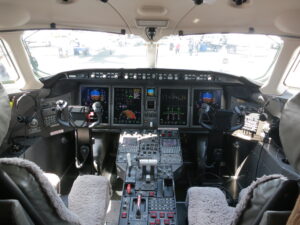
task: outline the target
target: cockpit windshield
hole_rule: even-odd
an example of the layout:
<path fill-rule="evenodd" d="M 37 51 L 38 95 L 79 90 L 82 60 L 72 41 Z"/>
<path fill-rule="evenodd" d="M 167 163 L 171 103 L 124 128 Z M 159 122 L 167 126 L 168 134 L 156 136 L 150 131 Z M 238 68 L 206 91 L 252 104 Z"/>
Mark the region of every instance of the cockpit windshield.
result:
<path fill-rule="evenodd" d="M 24 32 L 23 39 L 29 55 L 34 72 L 40 77 L 53 75 L 63 71 L 94 68 L 128 68 L 147 67 L 146 46 L 146 42 L 140 37 L 133 35 L 125 35 L 99 32 L 76 30 L 39 30 L 37 31 L 28 31 Z"/>
<path fill-rule="evenodd" d="M 168 36 L 153 44 L 156 48 L 155 57 L 148 57 L 147 46 L 148 43 L 140 37 L 132 35 L 126 35 L 89 31 L 67 30 L 40 30 L 36 31 L 28 31 L 24 32 L 23 38 L 31 63 L 36 74 L 40 77 L 56 74 L 63 71 L 80 69 L 95 68 L 148 68 L 151 64 L 158 68 L 185 69 L 201 70 L 221 72 L 244 77 L 259 84 L 264 83 L 269 77 L 282 47 L 283 42 L 279 37 L 275 36 L 251 34 L 212 34 L 181 36 Z M 155 63 L 148 61 L 155 59 Z"/>
<path fill-rule="evenodd" d="M 277 58 L 283 43 L 279 37 L 265 35 L 243 34 L 207 34 L 203 35 L 179 36 L 172 36 L 162 39 L 159 43 L 157 62 L 157 67 L 160 68 L 186 69 L 205 70 L 227 73 L 233 75 L 246 77 L 248 79 L 257 83 L 262 83 L 267 80 L 270 75 L 271 70 Z"/>

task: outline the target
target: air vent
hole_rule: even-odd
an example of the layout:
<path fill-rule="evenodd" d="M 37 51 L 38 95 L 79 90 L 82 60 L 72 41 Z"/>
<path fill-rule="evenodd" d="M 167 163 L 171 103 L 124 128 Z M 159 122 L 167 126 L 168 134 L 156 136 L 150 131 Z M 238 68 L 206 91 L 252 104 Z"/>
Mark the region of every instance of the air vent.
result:
<path fill-rule="evenodd" d="M 71 4 L 77 1 L 78 0 L 58 0 L 56 1 L 60 4 L 65 4 L 63 5 L 70 4 Z"/>
<path fill-rule="evenodd" d="M 230 5 L 236 8 L 243 8 L 250 7 L 252 4 L 252 0 L 231 0 L 230 3 Z"/>

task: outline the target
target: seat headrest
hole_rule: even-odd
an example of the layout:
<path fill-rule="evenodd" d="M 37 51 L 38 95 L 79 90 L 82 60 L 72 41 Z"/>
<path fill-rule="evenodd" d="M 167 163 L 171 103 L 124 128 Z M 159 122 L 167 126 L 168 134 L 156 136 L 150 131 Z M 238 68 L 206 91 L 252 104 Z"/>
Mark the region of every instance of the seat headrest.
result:
<path fill-rule="evenodd" d="M 11 116 L 11 108 L 9 102 L 9 98 L 2 84 L 0 82 L 0 147 L 6 135 L 9 127 Z"/>
<path fill-rule="evenodd" d="M 300 93 L 298 93 L 288 101 L 285 105 L 281 115 L 279 129 L 280 137 L 285 154 L 291 165 L 300 173 Z"/>

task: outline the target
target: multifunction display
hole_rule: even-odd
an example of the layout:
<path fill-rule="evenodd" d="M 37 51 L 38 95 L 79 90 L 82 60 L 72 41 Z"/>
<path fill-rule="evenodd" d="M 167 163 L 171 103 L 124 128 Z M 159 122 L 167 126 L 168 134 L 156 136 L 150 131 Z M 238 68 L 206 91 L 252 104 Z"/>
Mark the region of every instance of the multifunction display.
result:
<path fill-rule="evenodd" d="M 220 109 L 221 107 L 222 90 L 201 90 L 197 89 L 193 91 L 193 125 L 199 125 L 199 115 L 201 108 L 202 104 L 205 103 L 211 106 L 215 109 Z"/>
<path fill-rule="evenodd" d="M 114 102 L 113 123 L 116 124 L 129 124 L 136 125 L 141 124 L 142 99 L 142 89 L 140 88 L 114 88 Z"/>
<path fill-rule="evenodd" d="M 109 121 L 109 88 L 107 87 L 81 87 L 81 105 L 83 106 L 87 106 L 91 107 L 94 102 L 100 102 L 103 109 L 102 122 L 103 123 L 108 123 Z"/>
<path fill-rule="evenodd" d="M 164 125 L 183 126 L 187 125 L 188 105 L 188 89 L 161 89 L 161 93 L 160 95 L 161 99 L 160 104 L 160 122 L 159 120 L 160 125 Z"/>

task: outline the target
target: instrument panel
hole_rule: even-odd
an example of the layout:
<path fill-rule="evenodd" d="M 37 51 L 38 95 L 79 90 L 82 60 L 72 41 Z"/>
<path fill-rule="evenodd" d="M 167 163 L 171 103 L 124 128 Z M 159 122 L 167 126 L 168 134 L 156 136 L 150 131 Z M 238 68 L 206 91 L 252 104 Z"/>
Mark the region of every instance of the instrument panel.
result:
<path fill-rule="evenodd" d="M 222 88 L 198 88 L 186 87 L 186 88 L 150 86 L 113 86 L 80 85 L 80 105 L 92 107 L 91 106 L 95 101 L 99 101 L 103 108 L 103 114 L 102 123 L 104 126 L 123 127 L 165 127 L 199 127 L 198 119 L 201 106 L 204 103 L 212 105 L 217 108 L 223 108 L 223 92 Z"/>

